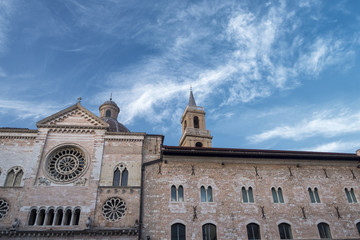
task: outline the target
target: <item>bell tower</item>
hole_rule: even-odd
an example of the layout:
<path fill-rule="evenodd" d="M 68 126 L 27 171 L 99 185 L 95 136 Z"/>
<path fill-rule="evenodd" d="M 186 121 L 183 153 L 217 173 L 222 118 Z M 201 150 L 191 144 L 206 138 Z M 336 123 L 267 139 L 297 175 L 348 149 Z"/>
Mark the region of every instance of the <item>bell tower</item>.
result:
<path fill-rule="evenodd" d="M 179 143 L 180 146 L 193 147 L 212 147 L 212 137 L 209 130 L 206 129 L 205 118 L 205 112 L 203 107 L 197 106 L 191 88 L 190 93 L 189 100 L 188 104 L 183 114 L 181 119 L 182 129 L 182 136 Z"/>

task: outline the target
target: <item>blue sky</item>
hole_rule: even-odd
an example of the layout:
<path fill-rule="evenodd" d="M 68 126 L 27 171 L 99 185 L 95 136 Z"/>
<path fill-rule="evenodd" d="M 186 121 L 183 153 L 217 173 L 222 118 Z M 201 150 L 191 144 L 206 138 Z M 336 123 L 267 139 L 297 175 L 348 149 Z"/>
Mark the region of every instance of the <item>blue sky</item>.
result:
<path fill-rule="evenodd" d="M 0 127 L 22 127 L 35 129 L 36 122 L 75 103 L 78 97 L 82 97 L 82 105 L 98 115 L 98 107 L 112 95 L 121 110 L 119 120 L 132 131 L 165 135 L 165 145 L 177 145 L 181 135 L 180 117 L 187 103 L 191 85 L 198 105 L 205 107 L 207 126 L 213 136 L 213 147 L 324 151 L 353 153 L 360 148 L 360 66 L 360 1 L 253 1 L 185 1 L 55 0 L 0 0 Z"/>

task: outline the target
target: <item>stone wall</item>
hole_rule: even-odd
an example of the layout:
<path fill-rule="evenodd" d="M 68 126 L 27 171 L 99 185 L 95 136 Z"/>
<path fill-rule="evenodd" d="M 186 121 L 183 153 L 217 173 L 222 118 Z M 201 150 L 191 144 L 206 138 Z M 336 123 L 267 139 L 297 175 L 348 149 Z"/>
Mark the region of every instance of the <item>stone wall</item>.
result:
<path fill-rule="evenodd" d="M 144 236 L 149 236 L 153 239 L 171 239 L 171 224 L 180 223 L 186 225 L 186 239 L 202 239 L 202 224 L 211 223 L 217 225 L 217 239 L 247 239 L 246 225 L 253 222 L 259 224 L 262 239 L 280 239 L 277 225 L 283 222 L 290 224 L 294 239 L 320 239 L 317 224 L 321 222 L 329 223 L 333 239 L 355 239 L 360 237 L 355 225 L 360 219 L 360 203 L 348 203 L 344 188 L 353 188 L 358 200 L 360 200 L 360 190 L 359 185 L 360 171 L 357 167 L 357 162 L 331 161 L 325 161 L 246 159 L 199 157 L 164 156 L 160 175 L 157 164 L 146 167 L 145 195 Z M 171 202 L 171 185 L 184 186 L 184 202 Z M 200 186 L 212 186 L 214 202 L 201 202 Z M 254 203 L 243 203 L 241 190 L 242 186 L 253 188 L 254 198 Z M 282 188 L 285 203 L 274 203 L 271 191 L 271 187 Z M 321 203 L 311 203 L 308 191 L 309 187 L 313 189 L 317 187 L 320 197 Z M 306 212 L 304 217 L 301 207 Z M 262 213 L 262 206 L 264 210 L 264 217 Z M 196 218 L 194 213 L 196 206 Z"/>

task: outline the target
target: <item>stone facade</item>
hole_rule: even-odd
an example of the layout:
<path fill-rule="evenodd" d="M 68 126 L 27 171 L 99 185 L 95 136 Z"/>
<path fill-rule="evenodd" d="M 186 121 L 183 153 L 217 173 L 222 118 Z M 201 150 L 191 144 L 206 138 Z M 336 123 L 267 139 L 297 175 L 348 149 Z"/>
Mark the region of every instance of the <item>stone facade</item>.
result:
<path fill-rule="evenodd" d="M 0 128 L 0 237 L 16 239 L 44 239 L 49 237 L 59 239 L 162 239 L 249 239 L 247 226 L 259 226 L 258 239 L 280 239 L 279 225 L 285 223 L 291 227 L 292 239 L 318 239 L 322 237 L 317 227 L 324 223 L 328 227 L 333 239 L 359 239 L 360 217 L 359 191 L 360 165 L 360 154 L 320 153 L 306 152 L 211 148 L 211 132 L 206 129 L 204 109 L 196 105 L 192 92 L 181 121 L 183 133 L 179 147 L 163 145 L 164 136 L 132 132 L 116 120 L 121 109 L 110 99 L 100 106 L 100 117 L 90 112 L 78 103 L 37 122 L 37 130 Z M 178 235 L 184 230 L 185 236 Z M 199 141 L 203 147 L 196 146 Z M 209 235 L 203 236 L 207 230 Z"/>
<path fill-rule="evenodd" d="M 144 159 L 159 158 L 160 147 L 163 137 L 158 135 L 148 135 L 144 133 L 114 132 L 106 131 L 109 125 L 78 103 L 37 123 L 38 130 L 16 129 L 5 128 L 0 130 L 1 173 L 0 178 L 0 196 L 8 205 L 5 216 L 0 219 L 1 235 L 8 236 L 42 239 L 50 236 L 60 238 L 67 236 L 77 239 L 100 239 L 106 238 L 137 239 L 139 235 L 141 184 L 141 166 Z M 126 186 L 119 185 L 113 186 L 114 172 L 119 164 L 127 171 Z M 14 180 L 9 186 L 9 173 L 14 167 L 24 173 L 18 185 Z M 104 207 L 108 202 L 111 206 L 109 211 L 116 211 L 119 206 L 119 202 L 110 202 L 117 198 L 125 209 L 121 214 L 104 215 Z M 154 142 L 159 146 L 151 150 L 147 149 Z M 76 154 L 83 156 L 77 159 Z M 32 215 L 32 211 L 37 214 Z"/>
<path fill-rule="evenodd" d="M 209 156 L 209 152 L 203 157 L 199 149 L 196 153 L 184 152 L 183 148 L 177 149 L 177 153 L 168 154 L 171 147 L 164 146 L 163 153 L 163 161 L 160 174 L 156 164 L 146 167 L 146 180 L 144 184 L 145 197 L 144 232 L 153 239 L 171 239 L 171 224 L 180 223 L 186 225 L 186 239 L 202 239 L 202 226 L 208 222 L 217 226 L 217 239 L 248 239 L 246 225 L 253 222 L 260 226 L 261 239 L 280 239 L 278 227 L 279 223 L 287 223 L 291 226 L 293 239 L 320 239 L 317 224 L 323 222 L 329 224 L 333 239 L 359 239 L 359 233 L 355 225 L 360 221 L 360 203 L 348 203 L 344 188 L 353 188 L 357 197 L 360 197 L 358 159 L 353 155 L 338 156 L 338 160 L 330 160 L 331 154 L 324 156 L 330 159 L 326 161 L 315 160 L 323 154 L 301 159 L 264 158 L 239 156 L 235 157 L 215 156 Z M 201 202 L 200 186 L 211 186 L 213 195 L 213 202 Z M 173 185 L 177 187 L 183 186 L 184 192 L 184 201 L 172 201 L 171 194 L 171 189 Z M 272 192 L 273 187 L 282 189 L 284 203 L 274 203 Z M 243 201 L 242 187 L 253 189 L 253 203 Z M 308 188 L 317 188 L 320 196 L 320 203 L 311 203 Z M 222 152 L 227 153 L 231 149 L 223 149 Z M 300 154 L 295 152 L 290 154 Z"/>

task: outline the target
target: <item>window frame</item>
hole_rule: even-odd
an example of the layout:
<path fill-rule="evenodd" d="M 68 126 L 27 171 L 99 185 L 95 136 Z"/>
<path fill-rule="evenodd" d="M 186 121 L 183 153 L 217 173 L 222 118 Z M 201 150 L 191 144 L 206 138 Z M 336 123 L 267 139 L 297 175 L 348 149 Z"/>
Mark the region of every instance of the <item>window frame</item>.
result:
<path fill-rule="evenodd" d="M 261 240 L 260 224 L 259 226 L 257 223 L 250 223 L 246 225 L 248 240 Z M 250 233 L 249 231 L 250 229 Z"/>
<path fill-rule="evenodd" d="M 317 226 L 320 238 L 323 239 L 332 239 L 332 236 L 329 224 L 325 223 L 326 222 L 322 222 L 318 224 L 317 225 Z"/>
<path fill-rule="evenodd" d="M 186 226 L 184 224 L 180 223 L 175 223 L 171 225 L 171 240 L 186 240 Z M 176 231 L 176 233 L 172 232 L 175 231 Z M 183 233 L 182 231 L 183 229 Z"/>
<path fill-rule="evenodd" d="M 202 225 L 202 239 L 205 240 L 217 240 L 217 228 L 215 224 L 209 223 L 205 223 L 207 224 Z M 212 235 L 214 234 L 215 236 Z"/>
<path fill-rule="evenodd" d="M 280 239 L 293 239 L 292 231 L 291 226 L 291 225 L 285 222 L 278 224 L 278 228 L 280 237 Z"/>

